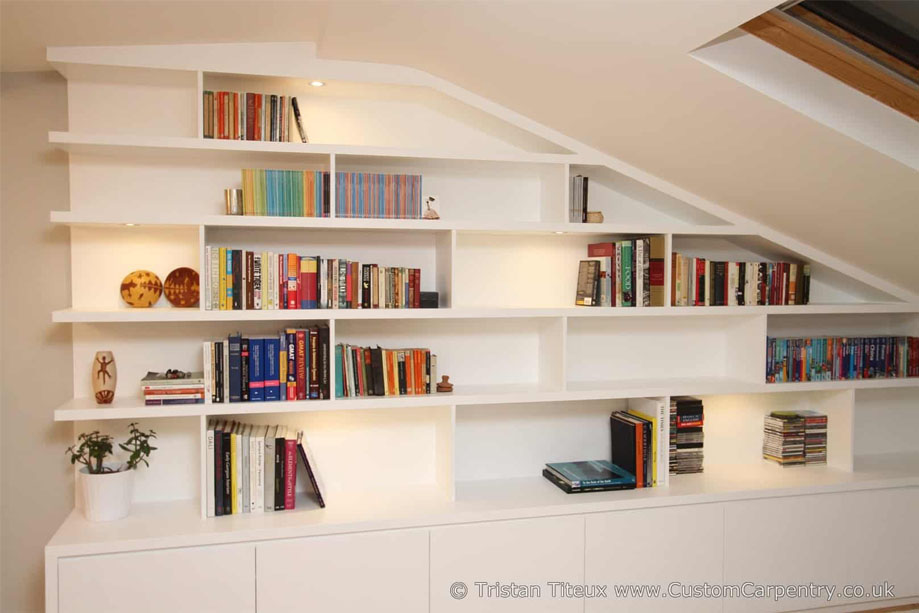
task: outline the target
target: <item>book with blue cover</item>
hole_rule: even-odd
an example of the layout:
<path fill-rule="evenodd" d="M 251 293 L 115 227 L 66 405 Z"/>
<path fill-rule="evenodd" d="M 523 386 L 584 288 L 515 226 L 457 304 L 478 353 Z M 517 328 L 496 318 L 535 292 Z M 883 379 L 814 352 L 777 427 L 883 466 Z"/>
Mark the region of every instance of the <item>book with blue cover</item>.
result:
<path fill-rule="evenodd" d="M 280 349 L 280 341 L 278 337 L 269 337 L 264 340 L 264 356 L 263 361 L 264 367 L 264 399 L 267 401 L 276 401 L 280 400 L 280 371 L 279 367 Z"/>
<path fill-rule="evenodd" d="M 542 475 L 561 489 L 569 493 L 626 489 L 633 489 L 637 486 L 635 476 L 617 465 L 605 460 L 554 463 L 547 463 Z"/>
<path fill-rule="evenodd" d="M 264 378 L 264 345 L 265 339 L 261 338 L 251 338 L 249 341 L 249 373 L 250 377 L 249 386 L 249 401 L 265 401 Z"/>

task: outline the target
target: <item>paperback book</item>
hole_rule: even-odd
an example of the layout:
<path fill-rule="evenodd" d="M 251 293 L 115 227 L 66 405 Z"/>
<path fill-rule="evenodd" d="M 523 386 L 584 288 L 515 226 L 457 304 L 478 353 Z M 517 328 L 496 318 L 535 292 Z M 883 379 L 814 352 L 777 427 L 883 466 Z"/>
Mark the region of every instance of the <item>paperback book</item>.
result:
<path fill-rule="evenodd" d="M 335 348 L 336 374 L 336 397 L 398 396 L 431 394 L 435 390 L 437 379 L 437 357 L 428 349 L 390 349 L 363 347 L 339 343 Z"/>
<path fill-rule="evenodd" d="M 739 306 L 762 305 L 801 305 L 810 304 L 810 265 L 785 262 L 743 262 L 717 261 L 675 253 L 671 257 L 671 306 Z"/>
<path fill-rule="evenodd" d="M 876 336 L 870 337 L 767 338 L 766 359 L 766 382 L 770 383 L 900 378 L 919 376 L 919 337 L 895 336 Z"/>

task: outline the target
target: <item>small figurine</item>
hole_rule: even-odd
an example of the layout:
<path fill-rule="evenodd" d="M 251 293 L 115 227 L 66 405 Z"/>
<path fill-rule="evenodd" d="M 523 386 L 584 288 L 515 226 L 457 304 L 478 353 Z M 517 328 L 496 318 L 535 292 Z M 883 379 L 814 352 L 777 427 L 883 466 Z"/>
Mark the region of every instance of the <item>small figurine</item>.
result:
<path fill-rule="evenodd" d="M 425 201 L 425 210 L 423 214 L 423 219 L 434 220 L 441 219 L 437 211 L 437 196 L 428 196 Z"/>
<path fill-rule="evenodd" d="M 453 384 L 449 382 L 449 375 L 442 375 L 442 380 L 436 384 L 436 392 L 453 392 Z"/>

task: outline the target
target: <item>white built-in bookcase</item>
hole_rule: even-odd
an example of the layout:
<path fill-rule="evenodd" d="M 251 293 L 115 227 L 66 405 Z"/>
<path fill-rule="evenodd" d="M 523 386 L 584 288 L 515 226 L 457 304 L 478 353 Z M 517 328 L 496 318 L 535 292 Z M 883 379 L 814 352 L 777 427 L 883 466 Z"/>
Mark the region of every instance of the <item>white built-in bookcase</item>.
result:
<path fill-rule="evenodd" d="M 70 198 L 50 220 L 71 227 L 72 306 L 52 313 L 53 321 L 73 326 L 74 398 L 55 410 L 55 420 L 74 422 L 74 434 L 98 428 L 121 435 L 131 419 L 158 430 L 159 450 L 137 476 L 134 517 L 106 526 L 87 526 L 76 512 L 62 528 L 55 542 L 87 548 L 150 534 L 184 544 L 333 532 L 358 524 L 365 528 L 500 518 L 709 500 L 768 496 L 770 491 L 834 491 L 857 485 L 915 483 L 919 474 L 918 410 L 919 379 L 765 385 L 766 335 L 919 334 L 919 299 L 912 293 L 694 195 L 432 76 L 402 67 L 317 60 L 309 44 L 49 49 L 49 59 L 68 80 L 69 131 L 49 134 L 51 143 L 70 152 Z M 431 348 L 456 391 L 424 397 L 353 398 L 318 401 L 144 407 L 137 383 L 147 370 L 202 369 L 201 342 L 234 333 L 261 334 L 314 323 L 328 324 L 333 347 L 337 342 Z M 132 269 L 150 269 L 162 278 L 178 265 L 202 269 L 206 245 L 266 249 L 422 268 L 422 289 L 440 292 L 439 310 L 213 311 L 171 308 L 165 298 L 151 309 L 129 309 L 119 300 L 119 282 Z M 575 308 L 576 267 L 591 242 L 648 234 L 664 235 L 667 250 L 718 259 L 791 259 L 812 264 L 810 306 L 739 307 Z M 705 401 L 705 473 L 672 477 L 666 488 L 567 496 L 539 476 L 545 462 L 601 458 L 609 456 L 608 414 L 636 398 L 702 395 Z M 209 417 L 302 427 L 309 432 L 330 505 L 322 512 L 304 495 L 293 512 L 204 519 L 204 432 Z M 223 189 L 240 186 L 241 167 L 422 173 L 424 195 L 439 196 L 440 221 L 239 217 L 223 215 Z M 201 139 L 201 99 L 204 88 L 297 95 L 312 144 L 225 141 Z M 761 460 L 762 416 L 773 409 L 816 408 L 829 414 L 829 465 L 782 470 Z M 120 378 L 113 406 L 96 407 L 90 393 L 90 363 L 96 350 L 113 350 Z M 590 176 L 590 209 L 604 212 L 604 224 L 572 224 L 567 221 L 569 176 Z M 317 77 L 328 82 L 322 89 L 307 86 Z M 669 264 L 664 285 L 669 305 Z"/>

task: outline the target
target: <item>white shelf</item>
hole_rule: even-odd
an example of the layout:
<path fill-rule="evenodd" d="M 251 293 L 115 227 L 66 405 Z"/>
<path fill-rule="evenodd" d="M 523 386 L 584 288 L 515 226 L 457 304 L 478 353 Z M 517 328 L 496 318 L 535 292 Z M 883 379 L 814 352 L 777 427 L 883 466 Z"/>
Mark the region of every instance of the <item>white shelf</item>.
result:
<path fill-rule="evenodd" d="M 729 225 L 694 225 L 678 223 L 658 224 L 586 224 L 561 222 L 520 221 L 490 222 L 486 223 L 455 220 L 401 220 L 379 219 L 218 215 L 177 216 L 166 214 L 133 213 L 123 214 L 85 214 L 68 211 L 51 211 L 51 223 L 73 226 L 104 226 L 121 225 L 181 227 L 229 227 L 238 228 L 406 231 L 445 232 L 452 231 L 485 234 L 528 234 L 633 235 L 667 234 L 737 236 L 751 234 L 740 227 Z"/>
<path fill-rule="evenodd" d="M 359 531 L 407 528 L 474 522 L 733 501 L 769 497 L 855 491 L 919 485 L 919 454 L 887 454 L 856 458 L 856 471 L 849 472 L 822 466 L 781 467 L 767 462 L 734 466 L 707 466 L 704 474 L 672 476 L 670 487 L 567 495 L 539 476 L 521 478 L 456 483 L 456 501 L 448 501 L 441 491 L 433 487 L 384 492 L 364 492 L 329 498 L 327 509 L 319 509 L 303 495 L 298 497 L 297 510 L 253 515 L 239 515 L 201 519 L 196 500 L 135 505 L 131 515 L 120 521 L 95 523 L 84 520 L 81 510 L 73 510 L 46 547 L 47 554 L 64 556 L 301 537 Z"/>
<path fill-rule="evenodd" d="M 535 153 L 516 151 L 471 152 L 439 149 L 419 149 L 354 145 L 250 141 L 180 137 L 65 132 L 52 130 L 48 136 L 48 142 L 68 151 L 110 154 L 123 154 L 130 149 L 172 158 L 179 152 L 230 152 L 254 154 L 283 154 L 291 156 L 349 156 L 371 158 L 425 159 L 548 164 L 583 163 L 583 156 L 571 154 Z"/>
<path fill-rule="evenodd" d="M 99 310 L 72 308 L 57 310 L 52 313 L 52 321 L 58 323 L 197 322 L 334 320 L 463 319 L 568 317 L 573 318 L 754 316 L 763 314 L 804 315 L 849 314 L 919 313 L 919 305 L 904 303 L 866 303 L 852 304 L 728 307 L 666 307 L 623 308 L 557 307 L 535 308 L 500 308 L 378 309 L 322 309 L 209 311 L 196 308 L 185 309 L 165 307 L 160 308 Z"/>

